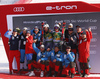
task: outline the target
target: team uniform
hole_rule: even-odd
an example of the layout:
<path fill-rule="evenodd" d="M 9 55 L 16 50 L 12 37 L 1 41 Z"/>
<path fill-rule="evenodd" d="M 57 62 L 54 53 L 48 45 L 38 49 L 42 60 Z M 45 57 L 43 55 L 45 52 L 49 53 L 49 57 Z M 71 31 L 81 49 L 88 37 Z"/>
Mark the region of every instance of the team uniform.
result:
<path fill-rule="evenodd" d="M 65 67 L 62 71 L 62 76 L 65 76 L 63 75 L 67 76 L 69 72 L 70 69 L 71 73 L 71 74 L 75 74 L 75 64 L 74 66 L 75 54 L 72 52 L 68 53 L 70 54 L 64 53 L 64 55 L 63 66 L 65 66 Z"/>
<path fill-rule="evenodd" d="M 25 36 L 22 32 L 22 35 L 21 33 L 19 37 L 20 43 L 20 52 L 21 54 L 20 63 L 24 63 L 25 57 L 25 51 L 26 39 L 26 34 Z"/>
<path fill-rule="evenodd" d="M 18 48 L 19 44 L 19 36 L 17 34 L 16 36 L 12 35 L 8 35 L 9 31 L 8 30 L 5 34 L 5 37 L 9 38 L 9 43 L 10 47 L 9 54 L 9 68 L 11 73 L 13 69 L 12 66 L 13 58 L 15 57 L 16 58 L 17 66 L 18 71 L 20 71 L 20 53 L 18 49 L 20 48 Z"/>
<path fill-rule="evenodd" d="M 62 70 L 62 66 L 63 58 L 63 53 L 61 51 L 55 52 L 54 50 L 52 51 L 51 51 L 50 55 L 51 53 L 51 58 L 50 67 L 53 68 L 54 68 L 55 72 L 53 76 L 57 76 L 57 72 L 58 74 L 59 70 Z M 52 62 L 55 60 L 56 58 L 56 62 Z M 52 67 L 53 66 L 55 67 Z"/>
<path fill-rule="evenodd" d="M 90 44 L 91 36 L 89 32 L 86 32 L 86 39 L 80 40 L 79 43 L 78 47 L 79 51 L 79 59 L 81 71 L 81 74 L 83 72 L 85 74 L 89 74 L 88 60 L 90 53 L 89 55 L 90 50 L 90 48 L 89 50 Z"/>
<path fill-rule="evenodd" d="M 25 49 L 26 59 L 28 63 L 28 66 L 31 64 L 33 56 L 34 51 L 32 46 L 33 42 L 33 36 L 29 36 L 27 39 L 26 37 L 27 41 L 26 39 L 26 44 Z"/>
<path fill-rule="evenodd" d="M 53 47 L 57 46 L 57 44 L 58 46 L 61 40 L 61 36 L 62 34 L 60 31 L 56 32 L 54 30 L 53 35 Z"/>
<path fill-rule="evenodd" d="M 44 44 L 46 48 L 46 50 L 49 46 L 51 50 L 52 48 L 53 37 L 52 32 L 48 32 L 50 31 L 46 32 L 44 31 Z"/>
<path fill-rule="evenodd" d="M 37 58 L 36 61 L 38 62 L 40 58 L 41 60 L 39 65 L 41 65 L 41 70 L 44 71 L 45 69 L 46 66 L 46 71 L 49 72 L 50 70 L 49 63 L 48 59 L 49 61 L 48 56 L 49 52 L 43 51 L 45 52 L 41 52 L 36 46 L 34 42 L 33 44 L 33 48 L 37 54 Z M 43 77 L 42 75 L 41 77 Z M 38 64 L 37 63 L 37 65 L 38 65 Z M 34 66 L 34 65 L 33 64 L 33 66 Z"/>
<path fill-rule="evenodd" d="M 39 47 L 40 46 L 41 36 L 41 30 L 38 30 L 40 31 L 36 34 L 34 31 L 34 28 L 31 32 L 31 35 L 33 35 L 33 40 L 37 40 L 36 45 L 36 47 Z"/>
<path fill-rule="evenodd" d="M 77 47 L 77 37 L 75 32 L 73 32 L 70 36 L 69 33 L 65 33 L 65 38 L 68 46 L 71 46 L 71 51 L 75 53 L 76 55 L 77 49 L 76 51 Z M 72 42 L 71 38 L 72 36 L 73 40 Z M 66 34 L 67 34 L 67 35 L 66 36 Z"/>

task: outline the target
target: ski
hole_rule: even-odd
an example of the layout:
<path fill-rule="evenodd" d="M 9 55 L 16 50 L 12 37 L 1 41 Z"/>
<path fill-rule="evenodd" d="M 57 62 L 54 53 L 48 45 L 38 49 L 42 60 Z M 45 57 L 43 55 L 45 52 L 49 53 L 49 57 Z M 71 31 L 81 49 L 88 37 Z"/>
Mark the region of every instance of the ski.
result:
<path fill-rule="evenodd" d="M 41 28 L 42 32 L 41 41 L 41 44 L 43 44 L 44 32 L 43 25 L 44 27 L 44 22 L 41 23 L 42 29 Z"/>

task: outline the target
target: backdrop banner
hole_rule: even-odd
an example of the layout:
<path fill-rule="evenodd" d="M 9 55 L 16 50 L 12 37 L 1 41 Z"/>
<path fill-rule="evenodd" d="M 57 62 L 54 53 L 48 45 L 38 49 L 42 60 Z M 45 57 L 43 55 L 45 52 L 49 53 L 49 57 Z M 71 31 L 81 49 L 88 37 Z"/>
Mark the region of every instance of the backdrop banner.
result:
<path fill-rule="evenodd" d="M 75 25 L 79 25 L 81 26 L 83 30 L 88 29 L 90 26 L 92 29 L 93 35 L 93 39 L 91 40 L 90 51 L 90 62 L 91 68 L 92 68 L 90 72 L 93 73 L 100 73 L 100 67 L 99 69 L 100 61 L 99 63 L 100 58 L 99 55 L 100 57 L 99 49 L 100 43 L 99 38 L 100 40 L 100 26 L 99 28 L 100 22 L 100 8 L 96 7 L 86 3 L 82 2 L 59 2 L 57 3 L 47 3 L 29 4 L 13 5 L 1 6 L 0 8 L 0 12 L 1 10 L 2 14 L 0 14 L 0 25 L 2 28 L 0 30 L 3 40 L 3 41 L 7 55 L 8 57 L 9 51 L 8 39 L 5 36 L 4 38 L 4 34 L 8 29 L 12 29 L 18 27 L 21 29 L 23 29 L 23 27 L 27 27 L 30 31 L 31 30 L 36 26 L 38 26 L 41 30 L 41 24 L 42 22 L 47 23 L 50 25 L 50 29 L 54 30 L 54 24 L 57 23 L 63 23 L 63 21 L 66 22 L 66 28 L 67 28 L 69 23 L 72 23 L 74 26 L 74 31 L 76 31 Z M 16 62 L 13 63 L 14 68 L 16 68 Z M 12 33 L 11 31 L 10 35 Z M 39 5 L 41 6 L 36 6 Z M 86 7 L 88 8 L 83 8 Z M 10 11 L 7 11 L 8 10 Z"/>

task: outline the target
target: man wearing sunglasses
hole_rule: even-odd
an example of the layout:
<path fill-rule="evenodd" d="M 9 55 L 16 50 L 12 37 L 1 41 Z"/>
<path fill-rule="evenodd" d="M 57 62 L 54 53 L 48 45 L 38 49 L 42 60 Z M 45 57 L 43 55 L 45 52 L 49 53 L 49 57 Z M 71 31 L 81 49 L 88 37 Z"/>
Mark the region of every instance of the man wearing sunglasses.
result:
<path fill-rule="evenodd" d="M 35 43 L 37 40 L 32 41 L 35 42 L 33 44 L 33 48 L 37 54 L 36 61 L 37 63 L 33 65 L 33 69 L 36 64 L 37 64 L 37 65 L 41 70 L 40 77 L 43 77 L 44 75 L 45 68 L 46 68 L 47 74 L 49 76 L 48 74 L 50 74 L 50 70 L 49 63 L 48 54 L 50 54 L 46 52 L 45 47 L 46 46 L 42 45 L 41 44 L 40 49 L 37 48 Z M 33 70 L 29 75 L 30 76 L 35 76 L 35 74 Z"/>

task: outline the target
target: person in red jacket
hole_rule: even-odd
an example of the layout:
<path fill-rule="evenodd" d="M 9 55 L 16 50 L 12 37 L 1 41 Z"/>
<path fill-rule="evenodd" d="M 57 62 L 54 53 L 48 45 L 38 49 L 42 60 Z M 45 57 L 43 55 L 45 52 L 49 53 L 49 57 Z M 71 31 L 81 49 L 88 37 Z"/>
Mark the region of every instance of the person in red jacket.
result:
<path fill-rule="evenodd" d="M 90 44 L 90 43 L 92 36 L 90 35 L 92 35 L 91 32 L 92 34 L 91 30 L 89 27 L 89 32 L 86 28 L 85 32 L 82 33 L 82 38 L 79 42 L 78 48 L 79 52 L 79 58 L 80 66 L 82 77 L 87 77 L 89 73 L 89 65 L 88 65 L 90 53 L 89 55 L 90 48 L 89 50 Z M 91 33 L 89 33 L 90 31 Z"/>
<path fill-rule="evenodd" d="M 26 43 L 25 50 L 26 58 L 28 66 L 30 65 L 32 61 L 33 53 L 36 51 L 34 51 L 32 46 L 33 42 L 33 36 L 32 36 L 30 31 L 27 31 L 26 38 Z M 28 68 L 29 68 L 30 67 L 28 67 Z"/>

